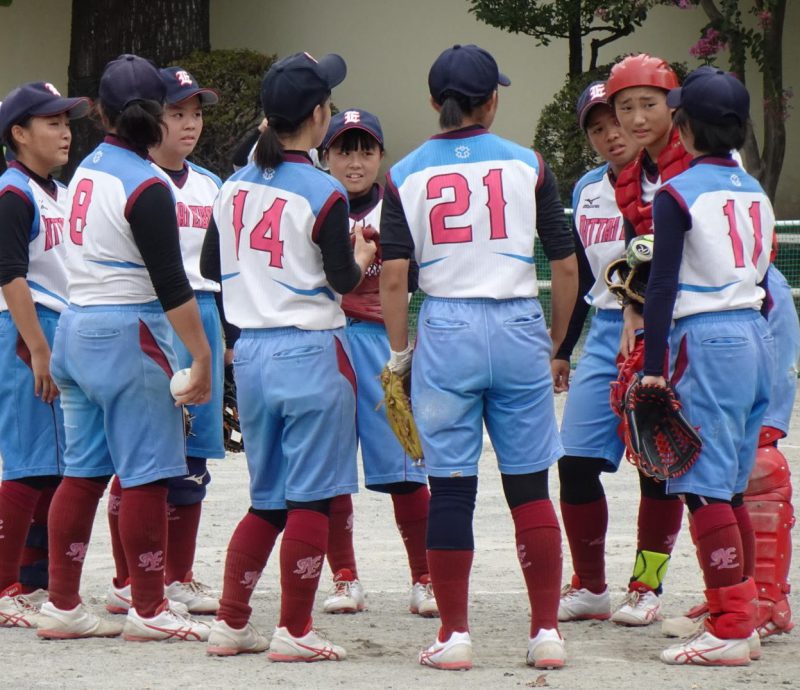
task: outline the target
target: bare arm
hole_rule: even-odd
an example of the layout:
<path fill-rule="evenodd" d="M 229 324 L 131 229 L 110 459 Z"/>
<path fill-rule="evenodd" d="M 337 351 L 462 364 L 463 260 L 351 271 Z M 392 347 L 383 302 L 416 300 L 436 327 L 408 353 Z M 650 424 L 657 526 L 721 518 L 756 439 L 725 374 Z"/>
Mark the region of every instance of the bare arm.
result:
<path fill-rule="evenodd" d="M 211 351 L 202 324 L 197 303 L 194 297 L 179 306 L 165 312 L 174 329 L 188 350 L 192 357 L 190 384 L 176 399 L 176 405 L 193 404 L 202 404 L 210 401 L 211 391 Z"/>
<path fill-rule="evenodd" d="M 408 281 L 409 259 L 393 259 L 383 262 L 380 279 L 380 295 L 383 314 L 391 349 L 396 352 L 403 352 L 408 346 Z"/>
<path fill-rule="evenodd" d="M 2 291 L 15 325 L 20 335 L 31 355 L 31 366 L 34 378 L 34 392 L 36 396 L 40 396 L 43 401 L 49 404 L 58 396 L 59 390 L 49 373 L 51 351 L 38 319 L 30 290 L 25 279 L 20 277 L 13 280 L 3 286 Z"/>
<path fill-rule="evenodd" d="M 564 258 L 550 262 L 552 273 L 551 291 L 552 303 L 551 338 L 553 342 L 553 354 L 557 353 L 560 346 L 566 334 L 578 291 L 578 265 L 574 253 Z"/>

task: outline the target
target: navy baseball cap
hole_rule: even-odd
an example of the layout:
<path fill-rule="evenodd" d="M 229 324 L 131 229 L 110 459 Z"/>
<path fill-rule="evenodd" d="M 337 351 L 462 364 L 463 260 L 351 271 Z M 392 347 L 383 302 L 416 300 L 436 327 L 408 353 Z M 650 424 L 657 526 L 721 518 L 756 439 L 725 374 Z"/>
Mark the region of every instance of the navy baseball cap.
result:
<path fill-rule="evenodd" d="M 147 100 L 163 103 L 166 95 L 166 88 L 156 67 L 148 60 L 132 54 L 124 54 L 107 64 L 101 77 L 99 88 L 99 98 L 102 104 L 113 111 L 118 112 L 134 101 Z"/>
<path fill-rule="evenodd" d="M 261 103 L 266 117 L 279 117 L 293 124 L 298 124 L 311 114 L 316 105 L 320 104 L 346 76 L 347 68 L 344 60 L 339 54 L 328 54 L 318 60 L 305 51 L 284 58 L 273 64 L 264 76 L 261 87 Z"/>
<path fill-rule="evenodd" d="M 587 86 L 578 99 L 576 110 L 579 124 L 582 129 L 586 130 L 586 121 L 592 108 L 597 105 L 604 105 L 608 106 L 608 102 L 606 94 L 606 86 L 604 81 L 594 81 Z"/>
<path fill-rule="evenodd" d="M 442 103 L 445 91 L 454 91 L 469 97 L 480 98 L 489 96 L 499 85 L 510 86 L 510 79 L 499 71 L 497 63 L 490 53 L 474 44 L 464 45 L 457 44 L 441 53 L 431 67 L 428 77 L 430 94 L 437 103 Z"/>
<path fill-rule="evenodd" d="M 201 105 L 212 105 L 218 103 L 219 95 L 214 89 L 200 87 L 192 75 L 182 67 L 174 66 L 161 69 L 160 74 L 166 88 L 166 104 L 177 104 L 199 95 Z"/>
<path fill-rule="evenodd" d="M 322 144 L 322 149 L 328 149 L 335 139 L 336 139 L 346 131 L 353 129 L 359 129 L 364 131 L 371 135 L 379 144 L 382 149 L 384 145 L 383 133 L 379 119 L 374 115 L 364 110 L 356 109 L 349 109 L 340 112 L 332 117 L 329 127 Z"/>
<path fill-rule="evenodd" d="M 66 113 L 70 119 L 81 117 L 87 114 L 90 106 L 90 100 L 82 97 L 64 98 L 53 85 L 47 82 L 30 82 L 13 89 L 4 99 L 0 108 L 0 136 L 6 137 L 11 127 L 28 116 L 50 116 Z"/>
<path fill-rule="evenodd" d="M 682 86 L 669 91 L 667 95 L 667 105 L 671 108 L 681 107 L 691 117 L 709 124 L 723 124 L 731 117 L 735 117 L 741 125 L 745 124 L 749 116 L 750 100 L 749 94 L 743 83 L 732 74 L 711 66 L 701 66 L 686 77 Z"/>

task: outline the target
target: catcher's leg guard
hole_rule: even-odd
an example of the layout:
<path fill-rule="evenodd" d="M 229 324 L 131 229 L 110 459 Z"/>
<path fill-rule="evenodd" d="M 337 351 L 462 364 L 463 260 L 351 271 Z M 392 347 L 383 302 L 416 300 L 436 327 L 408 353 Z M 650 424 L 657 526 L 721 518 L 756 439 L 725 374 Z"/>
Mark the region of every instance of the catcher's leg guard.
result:
<path fill-rule="evenodd" d="M 781 452 L 772 446 L 758 448 L 754 468 L 745 492 L 745 500 L 756 535 L 756 555 L 755 578 L 759 601 L 756 622 L 756 627 L 761 637 L 787 632 L 793 627 L 788 597 L 790 590 L 788 578 L 791 560 L 791 529 L 795 521 L 791 500 L 792 492 L 788 462 Z"/>
<path fill-rule="evenodd" d="M 709 608 L 709 618 L 706 622 L 706 627 L 712 634 L 721 639 L 748 639 L 754 630 L 756 589 L 753 579 L 749 578 L 744 581 L 733 586 L 704 590 Z"/>
<path fill-rule="evenodd" d="M 630 583 L 629 589 L 635 589 L 637 584 L 641 584 L 657 593 L 661 591 L 662 583 L 667 571 L 670 558 L 669 554 L 660 553 L 644 550 L 639 550 L 636 555 L 636 559 Z"/>

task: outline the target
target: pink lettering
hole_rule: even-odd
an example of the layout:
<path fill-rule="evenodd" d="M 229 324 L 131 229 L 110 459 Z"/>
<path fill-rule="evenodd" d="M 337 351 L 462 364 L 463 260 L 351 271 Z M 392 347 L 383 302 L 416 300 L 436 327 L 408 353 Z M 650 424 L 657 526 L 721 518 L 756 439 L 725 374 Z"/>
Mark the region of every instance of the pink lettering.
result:
<path fill-rule="evenodd" d="M 48 218 L 44 217 L 43 220 L 45 228 L 45 252 L 62 243 L 64 219 L 63 217 Z"/>

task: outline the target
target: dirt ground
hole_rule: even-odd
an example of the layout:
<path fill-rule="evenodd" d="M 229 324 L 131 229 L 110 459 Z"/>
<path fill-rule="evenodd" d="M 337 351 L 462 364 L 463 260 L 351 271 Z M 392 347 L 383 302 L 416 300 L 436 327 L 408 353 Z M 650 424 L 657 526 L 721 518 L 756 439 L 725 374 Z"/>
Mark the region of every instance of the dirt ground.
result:
<path fill-rule="evenodd" d="M 252 688 L 266 685 L 290 688 L 492 688 L 547 687 L 575 690 L 629 688 L 633 690 L 714 690 L 800 687 L 800 633 L 771 638 L 764 646 L 762 660 L 740 669 L 667 667 L 658 660 L 658 653 L 667 643 L 657 624 L 645 629 L 622 628 L 608 622 L 566 623 L 560 628 L 567 642 L 568 664 L 559 671 L 540 672 L 525 665 L 528 624 L 527 599 L 515 553 L 512 522 L 504 502 L 493 452 L 487 442 L 484 453 L 475 523 L 476 549 L 471 585 L 471 628 L 476 664 L 471 672 L 445 672 L 419 667 L 415 654 L 432 641 L 439 623 L 407 614 L 407 565 L 387 496 L 364 491 L 355 496 L 356 544 L 360 576 L 368 594 L 368 611 L 352 616 L 315 615 L 316 626 L 348 651 L 348 660 L 338 663 L 274 664 L 263 655 L 211 659 L 201 643 L 132 643 L 119 640 L 41 641 L 30 631 L 0 628 L 0 688 Z M 213 479 L 205 504 L 195 570 L 197 578 L 216 588 L 221 586 L 225 549 L 234 527 L 248 507 L 245 456 L 232 454 L 226 460 L 210 462 Z M 638 487 L 634 470 L 625 464 L 617 474 L 604 477 L 609 502 L 608 573 L 613 605 L 622 599 L 633 561 Z M 698 601 L 702 583 L 687 530 L 683 532 L 675 550 L 665 584 L 665 614 L 677 615 Z M 112 573 L 112 562 L 103 501 L 85 564 L 82 586 L 83 599 L 100 611 Z M 268 635 L 276 622 L 279 602 L 278 561 L 275 551 L 253 600 L 253 623 Z M 796 405 L 792 433 L 782 444 L 796 475 L 800 476 L 800 416 Z M 331 579 L 326 571 L 318 599 L 318 611 Z M 568 553 L 564 562 L 564 582 L 571 572 Z M 558 496 L 556 478 L 552 472 L 552 496 Z M 798 558 L 792 566 L 794 580 L 798 581 Z M 556 405 L 560 416 L 563 395 Z"/>

